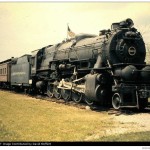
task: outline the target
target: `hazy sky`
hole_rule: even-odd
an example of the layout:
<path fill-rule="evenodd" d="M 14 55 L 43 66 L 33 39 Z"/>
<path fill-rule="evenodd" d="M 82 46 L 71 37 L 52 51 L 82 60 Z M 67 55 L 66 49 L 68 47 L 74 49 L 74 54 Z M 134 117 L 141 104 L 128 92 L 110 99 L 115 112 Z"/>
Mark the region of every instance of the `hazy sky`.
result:
<path fill-rule="evenodd" d="M 0 2 L 0 62 L 13 56 L 16 57 L 26 54 L 30 54 L 31 51 L 37 49 L 41 48 L 50 44 L 54 44 L 63 41 L 67 36 L 67 23 L 69 23 L 71 30 L 78 34 L 79 33 L 84 33 L 99 34 L 99 30 L 104 29 L 109 29 L 112 23 L 121 21 L 127 18 L 133 19 L 135 26 L 143 32 L 148 31 L 148 33 L 144 33 L 144 38 L 147 44 L 149 42 L 148 38 L 150 38 L 150 2 L 144 2 L 146 3 L 138 2 L 117 2 L 119 3 L 113 2 L 114 3 L 106 2 L 108 3 L 100 2 L 63 2 L 4 2 Z"/>

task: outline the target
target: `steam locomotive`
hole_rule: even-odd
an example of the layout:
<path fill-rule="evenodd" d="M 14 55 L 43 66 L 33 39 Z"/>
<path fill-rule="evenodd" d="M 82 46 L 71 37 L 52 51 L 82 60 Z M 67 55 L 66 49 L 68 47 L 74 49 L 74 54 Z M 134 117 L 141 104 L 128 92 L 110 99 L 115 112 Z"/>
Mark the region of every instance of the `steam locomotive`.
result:
<path fill-rule="evenodd" d="M 66 101 L 72 100 L 78 103 L 84 100 L 89 105 L 96 103 L 102 106 L 112 105 L 116 109 L 127 107 L 142 109 L 148 106 L 148 99 L 150 96 L 150 65 L 146 65 L 145 59 L 146 53 L 145 45 L 141 34 L 133 26 L 134 24 L 132 20 L 128 18 L 126 20 L 112 24 L 110 29 L 100 31 L 99 36 L 90 34 L 80 34 L 70 39 L 68 39 L 60 43 L 53 45 L 49 45 L 40 49 L 33 51 L 31 55 L 24 55 L 18 58 L 11 58 L 0 63 L 0 86 L 2 87 L 17 88 L 22 89 L 29 93 L 45 93 L 50 97 L 54 97 L 58 99 L 62 98 Z M 3 67 L 4 65 L 6 69 L 5 75 L 6 77 L 4 80 L 4 73 L 2 79 Z"/>

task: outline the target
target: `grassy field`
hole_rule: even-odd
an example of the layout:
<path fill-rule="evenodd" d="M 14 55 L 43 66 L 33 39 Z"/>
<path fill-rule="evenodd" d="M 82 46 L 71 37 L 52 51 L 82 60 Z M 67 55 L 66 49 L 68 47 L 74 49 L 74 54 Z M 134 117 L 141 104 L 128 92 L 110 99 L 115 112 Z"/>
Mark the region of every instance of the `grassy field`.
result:
<path fill-rule="evenodd" d="M 37 99 L 24 95 L 16 94 L 6 91 L 0 91 L 0 141 L 23 141 L 21 142 L 28 141 L 150 141 L 150 131 L 148 132 L 131 133 L 123 134 L 117 133 L 119 132 L 118 127 L 126 128 L 125 124 L 121 124 L 114 120 L 112 116 L 107 113 L 106 111 L 102 112 L 98 112 L 82 109 L 77 108 L 73 106 L 69 106 L 64 104 L 60 104 L 53 102 Z M 128 127 L 132 127 L 133 126 L 127 123 Z"/>
<path fill-rule="evenodd" d="M 143 141 L 148 142 L 150 141 L 150 131 L 144 131 L 146 132 L 131 133 L 126 134 L 122 134 L 115 136 L 111 136 L 103 137 L 97 141 L 112 141 L 110 142 L 114 141 L 112 142 L 121 141 L 121 142 L 124 141 L 130 142 L 133 141 L 137 142 L 135 141 L 140 142 L 140 141 L 143 142 L 141 141 L 145 142 Z"/>
<path fill-rule="evenodd" d="M 125 142 L 123 141 L 130 142 L 134 141 L 137 142 L 143 142 L 141 141 L 145 142 L 150 141 L 150 131 L 145 131 L 147 132 L 142 132 L 132 133 L 122 134 L 115 136 L 116 135 L 103 137 L 99 139 L 96 140 L 99 141 L 105 141 L 116 142 L 120 141 L 121 142 Z"/>
<path fill-rule="evenodd" d="M 81 109 L 74 107 L 47 101 L 33 98 L 24 95 L 14 94 L 9 92 L 1 91 L 0 92 L 0 141 L 82 141 L 87 140 L 91 135 L 99 133 L 106 130 L 106 129 L 114 127 L 115 125 L 111 119 L 108 121 L 109 116 L 105 113 L 99 113 Z"/>

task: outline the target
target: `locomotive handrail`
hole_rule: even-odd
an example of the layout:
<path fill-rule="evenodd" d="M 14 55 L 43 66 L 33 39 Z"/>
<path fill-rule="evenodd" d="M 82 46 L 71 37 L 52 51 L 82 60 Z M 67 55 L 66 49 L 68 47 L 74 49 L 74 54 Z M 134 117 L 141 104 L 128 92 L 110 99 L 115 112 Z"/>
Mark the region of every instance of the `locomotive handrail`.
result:
<path fill-rule="evenodd" d="M 134 72 L 150 72 L 150 70 L 134 70 Z"/>
<path fill-rule="evenodd" d="M 140 64 L 128 63 L 120 63 L 116 64 L 112 64 L 113 67 L 120 66 L 128 65 L 141 66 L 150 66 L 150 64 Z"/>
<path fill-rule="evenodd" d="M 110 68 L 112 68 L 112 67 L 108 59 L 107 58 L 107 63 Z M 110 71 L 112 76 L 114 76 L 114 74 L 112 70 Z M 114 81 L 115 85 L 117 85 L 117 82 L 115 78 Z"/>
<path fill-rule="evenodd" d="M 99 68 L 95 68 L 92 70 L 111 70 L 113 68 L 109 67 L 103 67 Z"/>
<path fill-rule="evenodd" d="M 69 58 L 70 63 L 71 62 L 74 62 L 79 61 L 79 59 L 77 59 Z M 85 59 L 80 59 L 81 62 L 82 61 L 93 60 L 93 58 L 89 58 Z M 72 60 L 71 61 L 71 59 L 72 59 Z"/>
<path fill-rule="evenodd" d="M 128 84 L 128 86 L 132 86 L 136 84 L 137 85 L 139 86 L 140 84 L 141 87 L 147 85 L 148 85 L 150 89 L 150 81 L 139 81 L 135 80 L 137 81 L 119 81 L 119 83 Z"/>
<path fill-rule="evenodd" d="M 135 40 L 140 40 L 142 38 L 140 37 L 136 38 L 138 37 L 124 37 L 121 39 L 126 39 L 130 40 L 134 39 Z"/>

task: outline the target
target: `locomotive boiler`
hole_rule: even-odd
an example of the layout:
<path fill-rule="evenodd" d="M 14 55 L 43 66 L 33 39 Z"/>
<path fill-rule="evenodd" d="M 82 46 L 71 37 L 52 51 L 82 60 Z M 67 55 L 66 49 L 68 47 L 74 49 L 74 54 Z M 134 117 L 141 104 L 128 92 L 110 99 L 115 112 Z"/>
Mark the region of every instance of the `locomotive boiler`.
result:
<path fill-rule="evenodd" d="M 74 38 L 68 39 L 60 43 L 54 45 L 50 45 L 41 49 L 32 52 L 31 63 L 31 74 L 33 81 L 33 83 L 37 89 L 44 92 L 45 91 L 49 97 L 54 97 L 58 99 L 62 98 L 66 101 L 73 99 L 77 103 L 83 100 L 88 104 L 91 105 L 96 102 L 103 106 L 113 104 L 111 105 L 116 109 L 124 107 L 135 107 L 139 109 L 142 109 L 146 107 L 148 102 L 148 98 L 150 95 L 150 66 L 146 65 L 145 59 L 146 51 L 144 42 L 141 34 L 133 27 L 134 23 L 131 19 L 126 19 L 126 20 L 116 23 L 111 24 L 111 29 L 105 30 L 100 30 L 99 36 L 90 34 L 80 34 L 75 36 Z"/>

